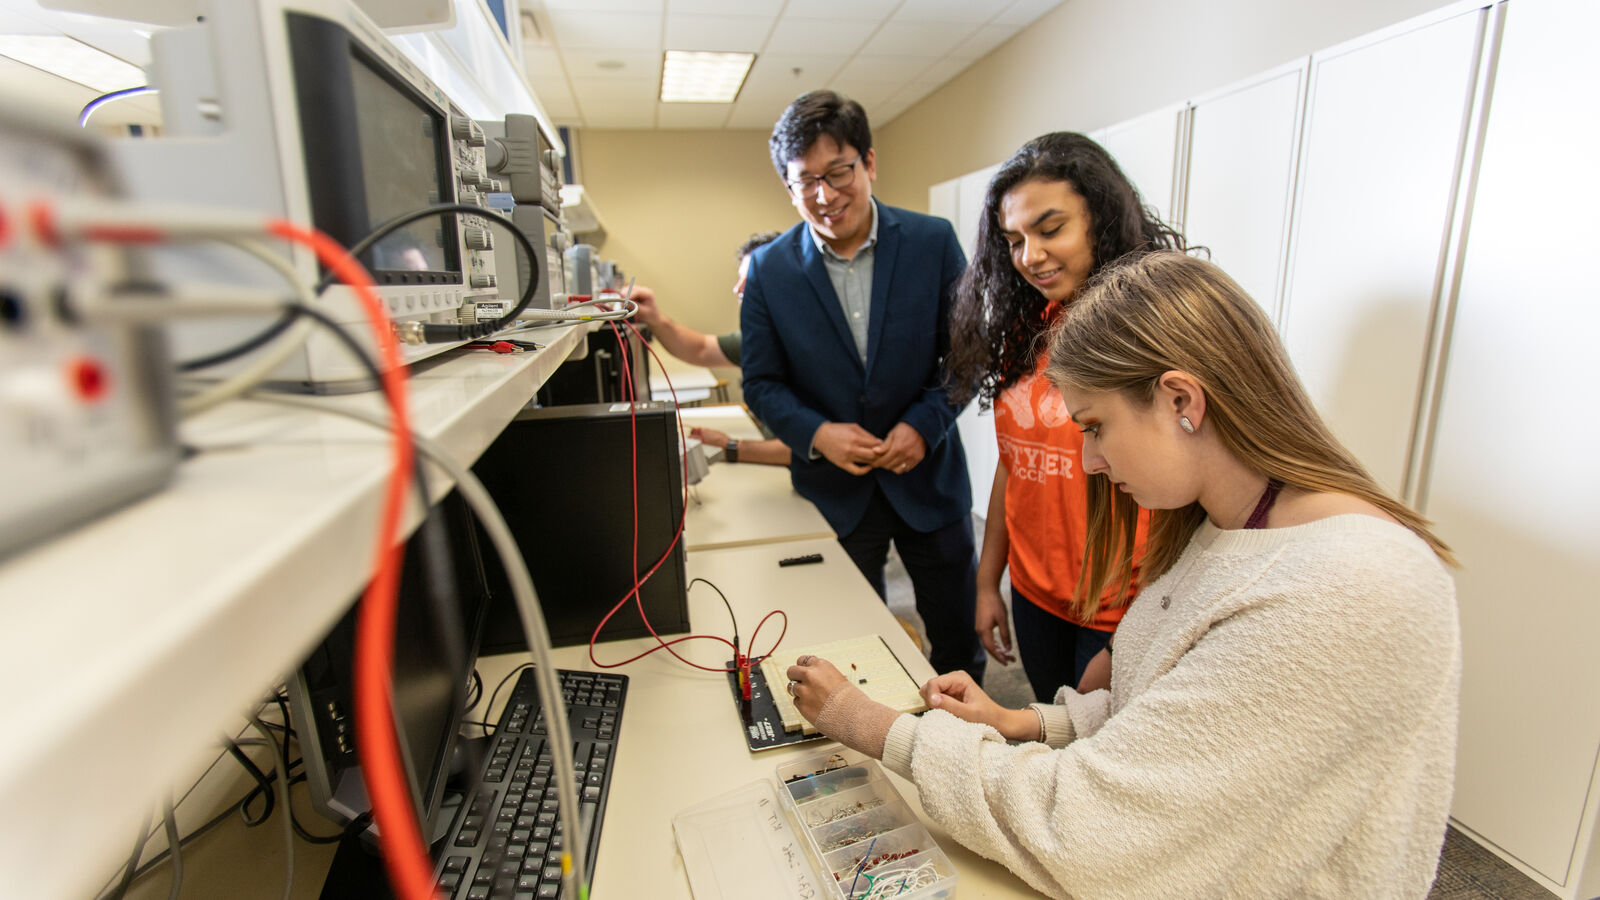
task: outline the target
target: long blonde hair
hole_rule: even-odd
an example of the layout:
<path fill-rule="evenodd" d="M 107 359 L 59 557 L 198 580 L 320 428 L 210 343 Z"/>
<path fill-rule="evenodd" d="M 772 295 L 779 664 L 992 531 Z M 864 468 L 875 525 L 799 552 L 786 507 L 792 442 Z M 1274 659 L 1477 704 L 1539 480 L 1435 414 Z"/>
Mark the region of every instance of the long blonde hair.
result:
<path fill-rule="evenodd" d="M 1429 530 L 1429 522 L 1381 487 L 1324 423 L 1298 378 L 1271 321 L 1238 284 L 1211 262 L 1173 251 L 1130 255 L 1103 269 L 1083 287 L 1052 335 L 1047 375 L 1055 385 L 1090 393 L 1119 392 L 1140 406 L 1151 404 L 1159 377 L 1171 370 L 1185 371 L 1199 382 L 1207 399 L 1206 423 L 1235 457 L 1260 474 L 1305 491 L 1343 493 L 1368 501 L 1417 534 L 1445 563 L 1456 564 L 1451 549 Z M 1088 480 L 1087 548 L 1077 596 L 1097 597 L 1113 579 L 1129 582 L 1138 508 L 1130 496 L 1116 492 L 1102 474 Z M 1198 501 L 1180 509 L 1152 511 L 1140 578 L 1147 583 L 1171 567 L 1206 516 Z"/>

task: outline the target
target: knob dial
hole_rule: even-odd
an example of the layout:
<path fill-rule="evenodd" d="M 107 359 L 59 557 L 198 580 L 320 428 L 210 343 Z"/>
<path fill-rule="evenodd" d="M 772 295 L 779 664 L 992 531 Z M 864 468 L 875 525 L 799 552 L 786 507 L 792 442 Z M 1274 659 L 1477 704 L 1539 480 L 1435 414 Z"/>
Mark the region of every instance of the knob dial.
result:
<path fill-rule="evenodd" d="M 477 274 L 471 276 L 470 283 L 472 288 L 492 288 L 496 286 L 497 282 L 496 276 L 491 274 Z"/>
<path fill-rule="evenodd" d="M 486 228 L 473 226 L 464 228 L 464 239 L 467 246 L 472 249 L 479 250 L 486 250 L 491 249 L 493 245 L 491 232 Z"/>
<path fill-rule="evenodd" d="M 465 116 L 451 116 L 451 132 L 454 139 L 465 142 L 470 146 L 484 146 L 486 142 L 484 134 L 478 124 L 470 118 Z"/>

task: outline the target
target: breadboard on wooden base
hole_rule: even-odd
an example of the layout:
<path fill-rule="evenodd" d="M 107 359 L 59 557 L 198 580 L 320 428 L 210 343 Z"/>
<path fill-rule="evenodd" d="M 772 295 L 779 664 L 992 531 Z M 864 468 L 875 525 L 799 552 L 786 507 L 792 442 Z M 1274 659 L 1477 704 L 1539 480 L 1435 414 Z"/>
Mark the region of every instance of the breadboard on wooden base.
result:
<path fill-rule="evenodd" d="M 768 685 L 776 687 L 771 692 L 774 704 L 779 712 L 786 732 L 816 733 L 815 728 L 800 715 L 787 691 L 782 688 L 788 681 L 786 670 L 797 659 L 808 654 L 829 661 L 852 683 L 870 698 L 899 712 L 918 713 L 927 709 L 916 683 L 881 637 L 875 634 L 795 649 L 786 648 L 781 658 L 768 657 L 759 664 Z"/>

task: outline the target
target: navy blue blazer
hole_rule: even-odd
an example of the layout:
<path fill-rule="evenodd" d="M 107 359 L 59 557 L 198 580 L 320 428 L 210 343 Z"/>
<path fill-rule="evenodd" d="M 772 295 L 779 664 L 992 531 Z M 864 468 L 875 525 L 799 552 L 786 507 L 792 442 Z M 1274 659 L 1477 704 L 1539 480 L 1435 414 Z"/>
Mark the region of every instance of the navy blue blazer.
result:
<path fill-rule="evenodd" d="M 854 532 L 877 485 L 907 525 L 919 531 L 933 531 L 971 513 L 971 492 L 964 451 L 954 422 L 960 410 L 949 404 L 942 361 L 949 347 L 948 314 L 955 282 L 965 269 L 965 258 L 948 221 L 879 203 L 866 366 L 862 362 L 821 255 L 803 221 L 755 253 L 749 268 L 741 312 L 743 392 L 750 409 L 791 448 L 791 477 L 797 492 L 813 502 L 840 536 Z M 858 477 L 822 458 L 807 458 L 814 432 L 825 422 L 852 422 L 882 438 L 902 420 L 917 430 L 928 446 L 924 461 L 901 476 L 878 468 Z"/>

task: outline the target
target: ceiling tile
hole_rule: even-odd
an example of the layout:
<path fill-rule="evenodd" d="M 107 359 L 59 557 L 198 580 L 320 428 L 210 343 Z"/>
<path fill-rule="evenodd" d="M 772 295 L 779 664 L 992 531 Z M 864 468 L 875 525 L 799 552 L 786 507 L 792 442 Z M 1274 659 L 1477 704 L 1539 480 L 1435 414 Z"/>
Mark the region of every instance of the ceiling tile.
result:
<path fill-rule="evenodd" d="M 664 49 L 745 52 L 757 52 L 763 49 L 774 22 L 774 17 L 695 15 L 669 14 L 666 21 L 664 43 Z"/>
<path fill-rule="evenodd" d="M 655 127 L 656 103 L 651 99 L 643 102 L 631 101 L 615 101 L 603 103 L 588 103 L 580 100 L 580 107 L 584 124 L 589 127 L 616 128 L 651 128 Z"/>
<path fill-rule="evenodd" d="M 951 52 L 952 56 L 977 59 L 987 55 L 1020 31 L 1020 25 L 985 25 L 974 32 Z"/>
<path fill-rule="evenodd" d="M 883 25 L 861 50 L 863 54 L 890 56 L 909 56 L 940 57 L 946 55 L 969 36 L 973 27 L 969 24 L 946 22 L 911 22 L 892 20 Z"/>
<path fill-rule="evenodd" d="M 741 96 L 727 120 L 726 127 L 731 128 L 758 130 L 770 132 L 785 108 L 788 101 L 763 101 L 747 99 Z"/>
<path fill-rule="evenodd" d="M 973 24 L 986 22 L 993 16 L 999 4 L 990 2 L 974 2 L 970 0 L 905 0 L 891 18 L 890 22 L 957 22 Z"/>
<path fill-rule="evenodd" d="M 566 78 L 565 69 L 559 51 L 553 48 L 532 47 L 524 45 L 523 68 L 530 82 L 558 80 L 564 83 Z"/>
<path fill-rule="evenodd" d="M 863 82 L 892 84 L 896 87 L 915 78 L 921 77 L 936 61 L 927 58 L 892 56 L 862 56 L 854 57 L 835 77 L 835 81 L 846 80 L 856 83 Z"/>
<path fill-rule="evenodd" d="M 842 76 L 833 81 L 829 87 L 870 109 L 880 104 L 894 92 L 897 85 L 892 83 L 868 81 L 848 78 Z"/>
<path fill-rule="evenodd" d="M 779 109 L 806 91 L 822 87 L 834 77 L 848 60 L 847 56 L 813 56 L 772 54 L 758 57 L 740 94 L 740 101 L 753 97 L 765 100 L 781 100 Z M 794 71 L 797 67 L 802 71 L 797 77 Z"/>
<path fill-rule="evenodd" d="M 977 60 L 957 57 L 952 57 L 939 61 L 925 71 L 919 74 L 914 80 L 921 82 L 927 82 L 937 85 L 942 85 L 955 77 L 973 64 Z"/>
<path fill-rule="evenodd" d="M 558 43 L 563 50 L 578 49 L 627 49 L 648 50 L 654 53 L 660 49 L 661 35 L 661 19 L 657 16 L 618 12 L 579 12 L 567 10 L 551 10 L 550 14 Z"/>
<path fill-rule="evenodd" d="M 658 82 L 633 79 L 572 79 L 572 89 L 574 95 L 586 112 L 593 102 L 656 102 L 659 86 Z"/>
<path fill-rule="evenodd" d="M 666 9 L 670 15 L 685 14 L 709 14 L 751 16 L 763 15 L 776 17 L 784 8 L 784 0 L 671 0 Z"/>
<path fill-rule="evenodd" d="M 765 49 L 767 53 L 819 53 L 831 55 L 850 55 L 857 51 L 878 26 L 876 21 L 830 20 L 799 18 L 785 15 L 769 38 Z"/>
<path fill-rule="evenodd" d="M 876 108 L 870 111 L 870 120 L 874 127 L 879 127 L 891 121 L 904 112 L 911 105 L 909 101 L 897 100 L 898 94 Z"/>
<path fill-rule="evenodd" d="M 901 0 L 792 0 L 786 12 L 797 17 L 820 19 L 871 20 L 876 21 L 884 19 L 900 4 Z"/>
<path fill-rule="evenodd" d="M 589 49 L 573 49 L 562 52 L 568 75 L 574 79 L 641 80 L 659 81 L 661 72 L 661 55 L 656 52 Z M 612 63 L 622 63 L 620 68 L 614 67 Z"/>
<path fill-rule="evenodd" d="M 540 94 L 539 101 L 551 118 L 559 120 L 576 120 L 579 116 L 579 109 L 576 103 L 569 94 L 564 93 L 558 96 L 550 97 Z"/>
<path fill-rule="evenodd" d="M 1019 0 L 995 17 L 991 23 L 999 25 L 1012 24 L 1021 26 L 1031 24 L 1045 13 L 1059 5 L 1063 0 Z"/>
<path fill-rule="evenodd" d="M 560 10 L 606 12 L 661 12 L 664 7 L 664 0 L 542 0 L 543 6 L 548 10 Z"/>
<path fill-rule="evenodd" d="M 659 103 L 657 110 L 657 124 L 660 129 L 720 129 L 732 110 L 732 105 L 723 103 Z"/>
<path fill-rule="evenodd" d="M 909 107 L 927 96 L 940 87 L 944 83 L 926 79 L 919 79 L 906 83 L 886 101 L 890 104 L 902 103 Z"/>

